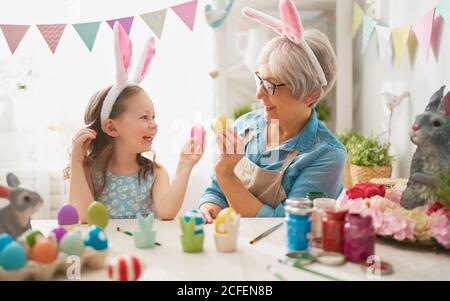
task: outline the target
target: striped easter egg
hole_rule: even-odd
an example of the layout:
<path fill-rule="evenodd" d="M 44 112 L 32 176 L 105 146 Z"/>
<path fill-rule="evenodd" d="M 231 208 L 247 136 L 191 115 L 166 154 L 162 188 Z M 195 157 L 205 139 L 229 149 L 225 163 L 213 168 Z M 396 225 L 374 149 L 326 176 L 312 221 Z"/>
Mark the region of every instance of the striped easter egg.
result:
<path fill-rule="evenodd" d="M 111 260 L 108 266 L 108 274 L 110 279 L 114 281 L 133 281 L 138 280 L 141 275 L 142 271 L 143 265 L 140 260 L 136 257 L 131 255 L 121 256 L 115 258 Z"/>
<path fill-rule="evenodd" d="M 202 213 L 197 209 L 193 209 L 185 213 L 184 218 L 185 221 L 188 222 L 193 218 L 195 221 L 196 226 L 195 227 L 195 234 L 199 234 L 203 233 L 204 218 L 203 217 Z"/>

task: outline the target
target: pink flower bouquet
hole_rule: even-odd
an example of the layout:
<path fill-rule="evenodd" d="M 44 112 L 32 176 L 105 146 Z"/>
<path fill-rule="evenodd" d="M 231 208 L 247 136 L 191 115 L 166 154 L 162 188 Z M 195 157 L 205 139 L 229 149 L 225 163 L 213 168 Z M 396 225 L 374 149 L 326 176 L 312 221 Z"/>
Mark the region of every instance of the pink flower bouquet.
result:
<path fill-rule="evenodd" d="M 357 213 L 365 216 L 370 215 L 372 219 L 376 234 L 389 237 L 399 241 L 427 242 L 434 240 L 446 249 L 450 249 L 450 209 L 446 208 L 439 203 L 429 206 L 418 207 L 412 210 L 406 210 L 400 204 L 401 195 L 406 185 L 398 184 L 389 189 L 382 188 L 378 184 L 364 183 L 356 185 L 347 191 L 344 196 L 339 199 L 341 209 L 347 210 L 351 213 Z"/>

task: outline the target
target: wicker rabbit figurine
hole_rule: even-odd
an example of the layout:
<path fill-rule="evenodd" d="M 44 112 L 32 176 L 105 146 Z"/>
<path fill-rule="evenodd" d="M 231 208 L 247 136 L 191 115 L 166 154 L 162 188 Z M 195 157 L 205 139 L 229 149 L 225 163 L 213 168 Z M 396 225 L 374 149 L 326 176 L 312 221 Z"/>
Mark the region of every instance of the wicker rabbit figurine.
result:
<path fill-rule="evenodd" d="M 439 201 L 436 196 L 435 190 L 442 186 L 439 180 L 440 175 L 450 173 L 450 91 L 443 97 L 445 86 L 443 86 L 432 96 L 424 112 L 416 117 L 415 121 L 410 131 L 410 137 L 412 142 L 418 146 L 413 156 L 411 164 L 410 175 L 406 190 L 402 193 L 401 203 L 404 208 L 409 209 Z"/>
<path fill-rule="evenodd" d="M 0 233 L 7 232 L 16 239 L 19 236 L 26 231 L 31 228 L 30 220 L 32 215 L 43 205 L 43 201 L 41 197 L 38 193 L 19 187 L 20 182 L 16 175 L 12 173 L 7 173 L 7 181 L 8 187 L 0 185 L 0 198 L 5 198 L 9 200 L 9 204 L 0 210 Z"/>

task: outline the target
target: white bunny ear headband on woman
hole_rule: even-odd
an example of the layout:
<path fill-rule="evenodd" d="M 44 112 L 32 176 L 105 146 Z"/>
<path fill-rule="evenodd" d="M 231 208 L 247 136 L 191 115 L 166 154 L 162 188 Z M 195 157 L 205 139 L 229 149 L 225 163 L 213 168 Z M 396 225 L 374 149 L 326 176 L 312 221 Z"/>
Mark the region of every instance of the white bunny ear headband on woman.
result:
<path fill-rule="evenodd" d="M 136 69 L 134 78 L 130 81 L 128 78 L 129 70 L 131 65 L 132 51 L 132 43 L 127 34 L 119 22 L 116 22 L 114 26 L 114 46 L 116 66 L 116 82 L 107 94 L 103 103 L 100 115 L 102 126 L 104 121 L 109 118 L 114 104 L 120 94 L 126 87 L 134 85 L 139 85 L 146 76 L 150 63 L 155 53 L 155 41 L 154 36 L 150 38 L 144 48 Z"/>
<path fill-rule="evenodd" d="M 295 44 L 303 46 L 304 51 L 305 50 L 319 77 L 322 88 L 327 85 L 325 74 L 317 58 L 314 53 L 305 40 L 303 34 L 304 32 L 302 22 L 296 8 L 291 0 L 279 0 L 279 11 L 281 18 L 281 20 L 275 18 L 262 12 L 256 10 L 249 7 L 244 7 L 242 11 L 243 15 L 251 19 L 272 29 L 280 35 L 286 37 Z"/>

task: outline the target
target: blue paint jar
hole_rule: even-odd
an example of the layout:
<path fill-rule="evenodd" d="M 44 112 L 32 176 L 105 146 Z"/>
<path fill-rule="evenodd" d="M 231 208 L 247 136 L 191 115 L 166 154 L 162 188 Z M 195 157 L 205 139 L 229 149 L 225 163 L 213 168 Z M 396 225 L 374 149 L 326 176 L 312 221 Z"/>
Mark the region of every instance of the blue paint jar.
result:
<path fill-rule="evenodd" d="M 303 251 L 308 250 L 309 246 L 309 242 L 311 229 L 311 216 L 312 210 L 310 207 L 308 202 L 303 199 L 298 200 L 287 200 L 285 208 L 285 223 L 286 227 L 287 247 L 289 251 Z"/>

